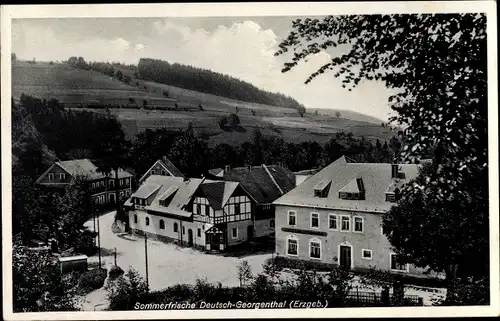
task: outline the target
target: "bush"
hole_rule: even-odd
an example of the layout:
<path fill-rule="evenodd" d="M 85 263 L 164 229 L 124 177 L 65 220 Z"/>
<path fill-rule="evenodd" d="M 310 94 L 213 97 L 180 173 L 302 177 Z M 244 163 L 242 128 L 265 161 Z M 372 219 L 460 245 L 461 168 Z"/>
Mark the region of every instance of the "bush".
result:
<path fill-rule="evenodd" d="M 109 302 L 109 309 L 114 311 L 119 310 L 132 310 L 136 302 L 144 302 L 143 298 L 144 298 L 148 291 L 146 283 L 136 270 L 130 269 L 125 275 L 117 278 L 107 289 L 107 298 Z"/>
<path fill-rule="evenodd" d="M 224 130 L 226 128 L 228 121 L 226 117 L 224 116 L 223 116 L 218 119 L 218 124 L 220 128 Z"/>
<path fill-rule="evenodd" d="M 123 275 L 124 273 L 123 269 L 122 269 L 118 266 L 117 265 L 113 265 L 110 269 L 109 274 L 110 279 L 114 279 L 118 278 L 118 277 Z"/>
<path fill-rule="evenodd" d="M 323 271 L 327 272 L 331 271 L 334 266 L 333 264 L 324 263 L 322 262 L 308 261 L 288 258 L 280 256 L 275 256 L 277 257 L 267 259 L 265 264 L 270 266 L 274 264 L 274 269 L 280 271 L 286 268 L 291 269 L 301 269 Z"/>
<path fill-rule="evenodd" d="M 91 270 L 85 272 L 81 274 L 78 284 L 78 286 L 82 291 L 86 292 L 90 292 L 99 288 L 103 287 L 105 281 L 107 277 L 107 270 L 102 268 L 101 269 L 97 269 Z"/>

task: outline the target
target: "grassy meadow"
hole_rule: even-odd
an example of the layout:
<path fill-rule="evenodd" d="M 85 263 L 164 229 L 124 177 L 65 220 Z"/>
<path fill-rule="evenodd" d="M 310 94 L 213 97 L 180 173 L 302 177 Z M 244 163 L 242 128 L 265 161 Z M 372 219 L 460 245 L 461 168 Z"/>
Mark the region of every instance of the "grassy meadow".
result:
<path fill-rule="evenodd" d="M 133 78 L 130 85 L 95 71 L 77 69 L 63 63 L 38 62 L 34 64 L 29 62 L 17 61 L 12 63 L 12 95 L 17 98 L 23 93 L 42 99 L 56 98 L 68 108 L 80 109 L 80 105 L 84 107 L 93 102 L 108 104 L 122 104 L 132 97 L 154 103 L 162 100 L 164 91 L 168 92 L 168 98 L 177 100 L 178 110 L 109 109 L 122 123 L 125 132 L 130 139 L 134 139 L 137 133 L 148 128 L 186 129 L 190 122 L 197 133 L 209 138 L 208 143 L 212 145 L 223 143 L 238 145 L 250 139 L 254 128 L 258 128 L 266 135 L 278 136 L 289 142 L 316 141 L 323 144 L 335 133 L 340 131 L 351 132 L 358 137 L 363 136 L 367 139 L 373 140 L 378 139 L 387 140 L 395 134 L 380 124 L 335 117 L 331 115 L 318 115 L 306 113 L 302 118 L 294 109 L 244 102 L 232 99 L 189 90 L 134 78 L 134 71 L 127 69 L 120 70 Z M 241 130 L 229 132 L 220 129 L 217 122 L 220 117 L 229 115 L 236 112 L 241 122 Z M 203 110 L 197 108 L 201 103 Z M 94 110 L 99 113 L 105 110 Z"/>

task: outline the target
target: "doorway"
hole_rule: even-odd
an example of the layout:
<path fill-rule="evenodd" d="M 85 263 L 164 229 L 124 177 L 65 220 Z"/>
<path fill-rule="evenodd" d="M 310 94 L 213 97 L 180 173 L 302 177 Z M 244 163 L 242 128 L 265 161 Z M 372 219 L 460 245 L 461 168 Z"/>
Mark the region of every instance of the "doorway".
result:
<path fill-rule="evenodd" d="M 340 260 L 339 264 L 341 268 L 350 270 L 352 266 L 352 247 L 348 245 L 340 245 L 339 250 L 340 256 Z"/>
<path fill-rule="evenodd" d="M 247 228 L 247 237 L 248 241 L 251 241 L 253 239 L 254 233 L 254 229 L 252 225 L 249 225 Z"/>
<path fill-rule="evenodd" d="M 192 229 L 188 229 L 188 244 L 190 247 L 193 246 L 193 233 Z"/>

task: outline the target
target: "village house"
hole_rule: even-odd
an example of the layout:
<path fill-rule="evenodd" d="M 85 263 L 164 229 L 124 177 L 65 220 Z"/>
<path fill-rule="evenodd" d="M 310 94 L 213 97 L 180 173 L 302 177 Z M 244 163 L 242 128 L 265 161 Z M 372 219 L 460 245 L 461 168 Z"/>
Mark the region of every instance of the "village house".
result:
<path fill-rule="evenodd" d="M 97 166 L 92 163 L 89 159 L 75 159 L 77 160 L 57 161 L 53 163 L 35 182 L 36 185 L 48 188 L 64 188 L 73 182 L 77 177 L 82 179 L 88 184 L 89 192 L 89 198 L 97 208 L 103 208 L 104 206 L 117 203 L 117 193 L 119 200 L 129 197 L 131 193 L 132 174 L 122 169 L 118 169 L 118 180 L 114 171 L 107 176 L 103 173 L 99 172 Z"/>
<path fill-rule="evenodd" d="M 177 177 L 183 177 L 183 175 L 179 169 L 166 157 L 162 157 L 162 158 L 156 161 L 144 174 L 139 180 L 139 184 L 142 184 L 146 178 L 152 175 L 172 176 Z"/>
<path fill-rule="evenodd" d="M 276 209 L 276 253 L 287 258 L 321 262 L 355 270 L 365 270 L 371 267 L 420 277 L 424 271 L 409 264 L 401 264 L 384 234 L 382 223 L 382 214 L 389 210 L 397 199 L 398 190 L 403 184 L 416 177 L 421 165 L 411 164 L 354 163 L 343 156 L 306 180 L 274 202 Z"/>
<path fill-rule="evenodd" d="M 136 192 L 123 204 L 129 216 L 129 227 L 133 233 L 164 241 L 211 251 L 223 251 L 230 247 L 247 241 L 253 230 L 252 209 L 254 205 L 252 200 L 238 182 L 208 180 L 204 178 L 188 178 L 173 176 L 164 176 L 155 174 L 147 177 Z"/>
<path fill-rule="evenodd" d="M 261 237 L 273 235 L 275 231 L 275 209 L 272 203 L 277 199 L 295 187 L 295 177 L 293 173 L 283 166 L 277 165 L 263 165 L 257 166 L 251 166 L 232 168 L 227 165 L 223 172 L 218 174 L 226 181 L 240 182 L 242 188 L 247 192 L 254 204 L 253 212 L 253 233 L 251 237 Z"/>

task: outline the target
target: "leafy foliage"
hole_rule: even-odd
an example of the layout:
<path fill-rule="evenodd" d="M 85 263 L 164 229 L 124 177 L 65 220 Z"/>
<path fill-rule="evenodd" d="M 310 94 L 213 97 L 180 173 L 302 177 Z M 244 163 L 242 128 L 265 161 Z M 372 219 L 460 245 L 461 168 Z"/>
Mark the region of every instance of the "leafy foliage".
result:
<path fill-rule="evenodd" d="M 78 285 L 81 291 L 88 293 L 94 290 L 99 289 L 103 286 L 107 277 L 107 269 L 98 268 L 98 269 L 89 270 L 82 273 L 79 279 Z"/>
<path fill-rule="evenodd" d="M 56 262 L 52 256 L 47 253 L 29 250 L 23 246 L 19 240 L 14 240 L 12 261 L 13 267 L 13 312 L 59 311 L 68 311 L 77 310 L 77 303 L 73 292 L 62 281 Z"/>
<path fill-rule="evenodd" d="M 251 268 L 248 262 L 249 261 L 244 260 L 239 264 L 237 268 L 238 272 L 238 278 L 240 281 L 240 286 L 245 285 L 247 281 L 251 280 L 253 276 L 252 275 Z"/>

